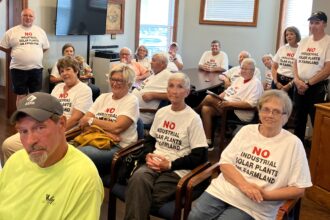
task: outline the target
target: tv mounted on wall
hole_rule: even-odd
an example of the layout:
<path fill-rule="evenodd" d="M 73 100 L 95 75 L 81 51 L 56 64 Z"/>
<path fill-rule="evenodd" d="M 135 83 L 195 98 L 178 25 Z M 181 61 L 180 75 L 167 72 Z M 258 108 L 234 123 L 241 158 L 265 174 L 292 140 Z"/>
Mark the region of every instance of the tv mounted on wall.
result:
<path fill-rule="evenodd" d="M 107 4 L 108 0 L 57 0 L 56 26 L 55 34 L 58 35 L 102 35 L 106 33 L 106 24 L 107 8 Z"/>

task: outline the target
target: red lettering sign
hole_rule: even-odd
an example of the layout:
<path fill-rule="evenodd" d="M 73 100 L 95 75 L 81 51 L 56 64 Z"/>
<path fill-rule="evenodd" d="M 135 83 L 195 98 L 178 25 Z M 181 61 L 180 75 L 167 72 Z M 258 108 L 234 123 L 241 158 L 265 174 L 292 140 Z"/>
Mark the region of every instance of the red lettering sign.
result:
<path fill-rule="evenodd" d="M 288 52 L 287 55 L 287 57 L 294 57 L 294 53 L 292 53 Z"/>
<path fill-rule="evenodd" d="M 172 130 L 174 129 L 176 125 L 175 124 L 174 122 L 166 121 L 164 121 L 163 126 L 164 128 L 168 128 Z"/>
<path fill-rule="evenodd" d="M 315 52 L 316 48 L 307 48 L 307 52 Z"/>
<path fill-rule="evenodd" d="M 257 148 L 256 145 L 253 149 L 252 153 L 257 155 L 260 156 L 260 153 L 262 157 L 267 158 L 270 156 L 270 152 L 267 150 L 262 150 L 261 148 Z"/>
<path fill-rule="evenodd" d="M 60 99 L 67 98 L 68 94 L 66 93 L 61 93 L 59 96 Z"/>
<path fill-rule="evenodd" d="M 115 108 L 109 108 L 105 110 L 107 111 L 105 112 L 109 113 L 113 113 L 115 110 Z"/>
<path fill-rule="evenodd" d="M 25 32 L 25 36 L 32 36 L 32 32 Z"/>

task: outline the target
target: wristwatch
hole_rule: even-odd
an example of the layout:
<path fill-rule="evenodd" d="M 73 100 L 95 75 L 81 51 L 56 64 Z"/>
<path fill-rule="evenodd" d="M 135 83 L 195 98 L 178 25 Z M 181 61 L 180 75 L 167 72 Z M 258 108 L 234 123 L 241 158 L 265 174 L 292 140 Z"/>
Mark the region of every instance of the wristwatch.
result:
<path fill-rule="evenodd" d="M 94 118 L 92 117 L 88 119 L 88 125 L 91 126 L 94 120 Z"/>
<path fill-rule="evenodd" d="M 305 80 L 304 83 L 309 87 L 310 87 L 309 80 Z"/>

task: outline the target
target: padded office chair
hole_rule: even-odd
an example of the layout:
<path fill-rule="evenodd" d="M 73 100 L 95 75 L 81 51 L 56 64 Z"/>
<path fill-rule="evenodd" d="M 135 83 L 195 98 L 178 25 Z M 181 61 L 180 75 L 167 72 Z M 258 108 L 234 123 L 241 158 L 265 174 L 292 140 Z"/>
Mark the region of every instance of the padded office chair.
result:
<path fill-rule="evenodd" d="M 186 194 L 185 199 L 186 197 L 186 200 L 184 208 L 184 220 L 188 219 L 189 211 L 190 213 L 192 203 L 196 197 L 195 198 L 194 194 L 199 185 L 204 184 L 208 185 L 210 184 L 212 179 L 216 177 L 220 174 L 219 161 L 201 172 L 190 179 L 187 185 Z M 300 203 L 301 199 L 299 198 L 300 199 L 288 200 L 279 208 L 277 215 L 276 220 L 285 220 L 283 219 L 299 220 Z"/>
<path fill-rule="evenodd" d="M 219 146 L 220 152 L 224 149 L 225 146 L 224 145 L 226 137 L 226 132 L 230 125 L 236 125 L 234 126 L 240 125 L 255 124 L 259 122 L 257 107 L 244 108 L 240 108 L 228 106 L 223 108 L 223 112 L 221 116 L 220 128 L 220 132 L 219 136 L 220 140 Z M 235 110 L 243 110 L 254 111 L 254 118 L 249 122 L 238 120 L 227 119 L 227 114 L 229 111 L 233 111 Z"/>
<path fill-rule="evenodd" d="M 121 201 L 125 201 L 126 185 L 119 184 L 117 181 L 118 175 L 118 171 L 120 167 L 121 158 L 135 151 L 138 151 L 144 148 L 143 141 L 141 141 L 127 149 L 125 147 L 125 151 L 120 151 L 116 152 L 112 161 L 109 195 L 108 212 L 108 220 L 116 220 L 116 198 L 120 199 Z M 162 218 L 167 219 L 173 219 L 177 220 L 181 219 L 181 213 L 184 206 L 184 199 L 185 191 L 188 180 L 205 169 L 211 165 L 207 162 L 197 167 L 179 181 L 177 185 L 176 195 L 174 200 L 170 201 L 165 204 L 155 213 L 151 213 L 151 215 Z"/>
<path fill-rule="evenodd" d="M 150 113 L 155 114 L 158 110 L 159 109 L 166 106 L 170 104 L 171 103 L 167 100 L 160 100 L 159 107 L 158 105 L 157 109 L 155 109 L 141 108 L 139 109 L 140 113 Z M 144 129 L 149 130 L 150 130 L 152 123 L 148 124 L 144 124 Z"/>

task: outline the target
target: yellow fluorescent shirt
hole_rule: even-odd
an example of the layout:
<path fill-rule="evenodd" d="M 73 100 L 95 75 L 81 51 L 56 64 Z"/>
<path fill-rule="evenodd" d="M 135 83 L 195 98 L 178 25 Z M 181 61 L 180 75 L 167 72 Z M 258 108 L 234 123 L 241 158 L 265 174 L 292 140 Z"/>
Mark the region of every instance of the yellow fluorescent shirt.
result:
<path fill-rule="evenodd" d="M 23 150 L 17 152 L 9 159 L 0 174 L 0 220 L 5 220 L 18 219 L 22 220 L 43 219 L 50 219 L 54 220 L 59 219 L 99 219 L 101 205 L 103 201 L 104 193 L 104 189 L 96 168 L 92 161 L 81 152 L 73 147 L 69 145 L 68 151 L 63 159 L 50 167 L 42 168 L 29 160 L 27 153 Z"/>

